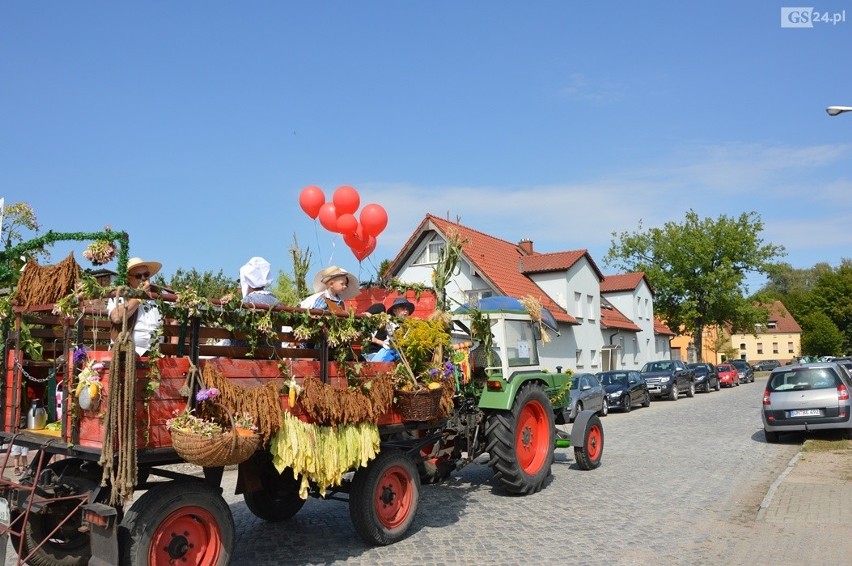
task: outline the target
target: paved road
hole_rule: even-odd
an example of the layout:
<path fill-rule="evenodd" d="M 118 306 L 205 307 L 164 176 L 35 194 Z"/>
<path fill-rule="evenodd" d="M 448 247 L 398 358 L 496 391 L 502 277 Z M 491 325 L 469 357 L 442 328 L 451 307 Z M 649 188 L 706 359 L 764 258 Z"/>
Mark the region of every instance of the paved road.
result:
<path fill-rule="evenodd" d="M 355 535 L 345 502 L 310 500 L 290 522 L 272 525 L 255 518 L 232 492 L 236 473 L 226 472 L 224 490 L 236 523 L 237 535 L 234 565 L 325 564 L 385 564 L 389 565 L 567 563 L 594 564 L 721 564 L 802 563 L 808 560 L 768 560 L 769 556 L 791 546 L 800 556 L 828 558 L 851 550 L 845 536 L 828 555 L 825 541 L 815 541 L 819 548 L 806 548 L 810 535 L 790 536 L 789 514 L 773 523 L 757 521 L 760 505 L 799 448 L 799 443 L 765 444 L 759 415 L 763 387 L 760 378 L 756 383 L 676 401 L 654 401 L 650 408 L 636 408 L 630 414 L 614 413 L 603 419 L 606 444 L 601 468 L 591 471 L 578 470 L 571 450 L 558 450 L 551 480 L 541 493 L 525 497 L 505 496 L 494 486 L 488 467 L 472 465 L 456 473 L 444 484 L 422 487 L 420 511 L 407 539 L 388 547 L 368 547 Z"/>
<path fill-rule="evenodd" d="M 287 525 L 270 525 L 254 518 L 240 502 L 231 506 L 239 530 L 234 564 L 392 564 L 396 566 L 432 564 L 541 564 L 557 562 L 588 564 L 693 564 L 725 561 L 718 525 L 728 525 L 735 531 L 754 519 L 767 490 L 799 448 L 796 444 L 769 445 L 764 442 L 759 414 L 763 386 L 759 382 L 674 402 L 657 400 L 647 409 L 636 408 L 629 414 L 614 413 L 603 419 L 606 437 L 602 467 L 589 472 L 577 469 L 572 450 L 559 450 L 551 483 L 540 493 L 526 497 L 508 497 L 496 491 L 487 466 L 469 466 L 441 485 L 424 487 L 419 514 L 409 537 L 391 547 L 371 548 L 364 545 L 353 531 L 345 504 L 313 500 Z"/>

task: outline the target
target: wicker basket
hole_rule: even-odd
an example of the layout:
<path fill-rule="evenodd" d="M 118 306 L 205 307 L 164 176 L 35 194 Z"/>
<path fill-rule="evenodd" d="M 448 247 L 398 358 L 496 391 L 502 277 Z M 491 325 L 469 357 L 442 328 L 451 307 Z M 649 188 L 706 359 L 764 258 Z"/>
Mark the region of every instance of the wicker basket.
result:
<path fill-rule="evenodd" d="M 395 390 L 394 394 L 396 398 L 396 408 L 404 420 L 409 421 L 428 421 L 433 419 L 440 413 L 440 403 L 443 393 L 443 388 L 436 389 L 422 389 L 414 392 L 409 391 Z"/>
<path fill-rule="evenodd" d="M 172 428 L 171 433 L 173 446 L 178 455 L 186 461 L 204 467 L 218 467 L 238 464 L 247 460 L 258 448 L 260 441 L 260 436 L 255 433 L 248 435 L 241 435 L 232 430 L 216 436 L 207 436 L 184 431 Z"/>

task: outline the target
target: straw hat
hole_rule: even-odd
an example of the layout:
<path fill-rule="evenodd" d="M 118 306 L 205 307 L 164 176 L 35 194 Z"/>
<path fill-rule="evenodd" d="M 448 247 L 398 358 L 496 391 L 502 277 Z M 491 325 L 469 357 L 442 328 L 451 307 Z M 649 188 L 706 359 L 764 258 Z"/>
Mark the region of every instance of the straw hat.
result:
<path fill-rule="evenodd" d="M 147 268 L 150 277 L 153 277 L 162 268 L 162 264 L 160 262 L 152 261 L 145 261 L 138 257 L 133 257 L 128 260 L 127 267 L 128 274 L 133 269 L 141 266 Z"/>
<path fill-rule="evenodd" d="M 342 268 L 332 265 L 318 272 L 315 276 L 313 282 L 313 287 L 315 292 L 322 292 L 326 290 L 328 281 L 336 277 L 342 276 L 346 276 L 348 282 L 348 286 L 344 291 L 340 293 L 340 297 L 345 300 L 355 297 L 360 291 L 358 279 L 351 273 Z"/>

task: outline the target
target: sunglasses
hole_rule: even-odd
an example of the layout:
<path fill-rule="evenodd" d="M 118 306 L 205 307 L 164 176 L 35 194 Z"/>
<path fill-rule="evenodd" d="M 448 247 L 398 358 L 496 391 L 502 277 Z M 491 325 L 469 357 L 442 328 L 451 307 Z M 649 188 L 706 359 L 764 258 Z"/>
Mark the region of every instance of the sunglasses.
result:
<path fill-rule="evenodd" d="M 137 280 L 147 279 L 151 277 L 149 272 L 141 272 L 143 273 L 138 273 L 133 275 L 133 277 Z"/>

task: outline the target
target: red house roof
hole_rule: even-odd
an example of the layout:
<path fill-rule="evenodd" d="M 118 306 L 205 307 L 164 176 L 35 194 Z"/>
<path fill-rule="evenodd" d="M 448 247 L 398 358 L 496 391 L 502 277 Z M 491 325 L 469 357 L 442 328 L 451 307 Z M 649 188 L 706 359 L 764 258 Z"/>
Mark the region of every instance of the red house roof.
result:
<path fill-rule="evenodd" d="M 801 327 L 785 307 L 781 301 L 777 300 L 767 307 L 769 312 L 768 317 L 769 324 L 775 323 L 775 327 L 761 328 L 761 333 L 802 333 Z"/>
<path fill-rule="evenodd" d="M 500 293 L 518 298 L 529 295 L 539 300 L 553 315 L 557 321 L 572 324 L 578 324 L 577 320 L 545 293 L 524 273 L 529 273 L 565 269 L 585 255 L 591 259 L 585 250 L 552 254 L 539 254 L 528 248 L 532 247 L 514 243 L 488 235 L 457 223 L 427 214 L 391 263 L 388 271 L 395 272 L 413 252 L 420 239 L 430 230 L 436 230 L 446 239 L 455 231 L 466 242 L 462 251 L 463 257 L 481 277 Z M 566 263 L 575 255 L 577 256 L 571 264 Z"/>
<path fill-rule="evenodd" d="M 632 291 L 636 289 L 643 280 L 651 291 L 652 297 L 654 292 L 644 272 L 636 272 L 627 274 L 609 275 L 606 276 L 600 286 L 602 293 Z"/>
<path fill-rule="evenodd" d="M 605 329 L 616 329 L 640 332 L 642 329 L 622 313 L 604 298 L 602 296 L 601 301 L 601 327 Z"/>
<path fill-rule="evenodd" d="M 655 335 L 666 335 L 673 336 L 677 335 L 663 322 L 655 317 L 654 320 L 654 331 Z"/>

